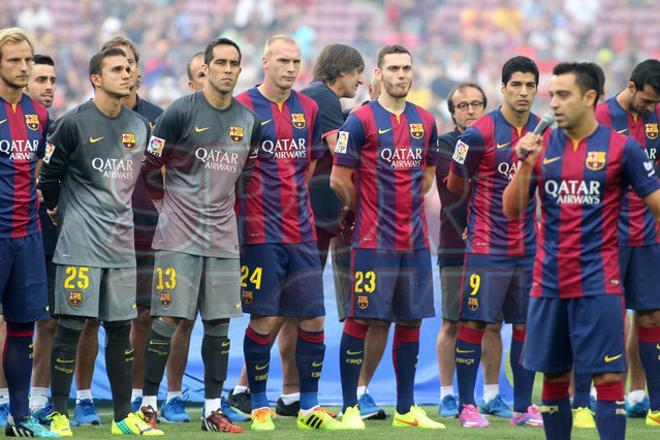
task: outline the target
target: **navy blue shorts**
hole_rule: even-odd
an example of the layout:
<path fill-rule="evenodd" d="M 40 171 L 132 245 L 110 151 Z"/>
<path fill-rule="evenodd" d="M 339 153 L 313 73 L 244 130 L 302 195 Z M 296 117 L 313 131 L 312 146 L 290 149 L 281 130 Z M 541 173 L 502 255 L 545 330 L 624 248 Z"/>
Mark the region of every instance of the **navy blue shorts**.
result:
<path fill-rule="evenodd" d="M 347 316 L 354 318 L 371 318 L 391 321 L 416 320 L 435 316 L 433 290 L 431 257 L 428 249 L 415 250 L 406 252 L 369 249 L 353 249 L 351 257 L 352 297 L 348 304 Z"/>
<path fill-rule="evenodd" d="M 47 276 L 42 238 L 40 232 L 23 238 L 0 238 L 0 296 L 5 320 L 11 322 L 31 322 L 49 317 L 48 304 Z"/>
<path fill-rule="evenodd" d="M 526 369 L 548 373 L 567 372 L 575 368 L 575 374 L 591 374 L 626 371 L 626 363 L 624 347 L 624 316 L 623 297 L 618 295 L 599 295 L 570 299 L 548 298 L 531 298 L 530 302 L 526 333 L 526 341 L 523 351 L 523 364 Z"/>
<path fill-rule="evenodd" d="M 529 293 L 531 288 L 534 257 L 530 256 L 519 257 L 477 254 L 466 254 L 464 262 L 460 317 L 461 321 L 481 321 L 491 323 L 499 322 L 503 317 L 507 323 L 521 324 L 526 322 L 529 299 Z"/>
<path fill-rule="evenodd" d="M 264 244 L 243 246 L 241 252 L 241 302 L 245 313 L 262 316 L 279 316 L 305 318 L 321 316 L 325 316 L 322 276 L 319 256 L 316 242 L 296 244 Z"/>
<path fill-rule="evenodd" d="M 645 310 L 656 310 L 660 309 L 660 243 L 648 246 L 632 247 L 620 247 L 620 269 L 625 295 L 625 304 L 628 309 L 644 311 Z"/>

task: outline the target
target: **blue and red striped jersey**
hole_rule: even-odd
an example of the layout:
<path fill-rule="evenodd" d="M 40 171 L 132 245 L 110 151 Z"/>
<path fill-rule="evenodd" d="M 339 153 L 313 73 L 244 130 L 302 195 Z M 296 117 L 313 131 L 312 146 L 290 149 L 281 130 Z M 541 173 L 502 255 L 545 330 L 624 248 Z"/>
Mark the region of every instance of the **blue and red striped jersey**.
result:
<path fill-rule="evenodd" d="M 645 150 L 651 161 L 655 163 L 656 169 L 660 164 L 660 140 L 658 123 L 660 114 L 660 106 L 657 106 L 655 111 L 644 115 L 633 114 L 626 111 L 613 96 L 605 102 L 599 104 L 596 110 L 596 117 L 600 123 L 612 128 L 618 132 L 633 137 Z M 621 213 L 618 224 L 619 246 L 643 246 L 660 243 L 660 226 L 649 209 L 645 206 L 643 202 L 635 193 L 632 188 L 629 188 L 624 198 Z"/>
<path fill-rule="evenodd" d="M 276 244 L 291 244 L 315 241 L 316 235 L 308 188 L 305 176 L 312 162 L 323 156 L 325 150 L 321 138 L 321 126 L 317 103 L 312 99 L 293 90 L 285 102 L 278 104 L 269 100 L 256 87 L 238 95 L 236 99 L 255 112 L 261 121 L 261 141 L 256 162 L 249 182 L 237 200 L 239 239 L 242 245 L 271 243 Z"/>
<path fill-rule="evenodd" d="M 617 223 L 621 209 L 621 202 L 629 184 L 639 196 L 644 197 L 660 188 L 660 182 L 651 163 L 637 141 L 600 124 L 596 131 L 586 139 L 575 142 L 565 136 L 563 130 L 555 130 L 545 144 L 533 170 L 532 187 L 538 186 L 541 206 L 541 217 L 531 296 L 569 298 L 608 294 L 622 294 L 619 266 L 619 254 Z"/>
<path fill-rule="evenodd" d="M 335 150 L 334 165 L 356 169 L 354 173 L 358 194 L 355 228 L 353 234 L 353 247 L 360 248 L 403 251 L 429 248 L 427 225 L 424 209 L 423 177 L 426 166 L 435 166 L 437 154 L 437 128 L 432 113 L 407 101 L 403 114 L 397 116 L 384 109 L 377 100 L 351 113 L 339 132 Z"/>
<path fill-rule="evenodd" d="M 503 213 L 502 195 L 516 170 L 518 158 L 514 148 L 520 138 L 529 131 L 533 131 L 540 119 L 531 113 L 525 127 L 517 128 L 509 124 L 499 108 L 482 117 L 468 128 L 460 137 L 455 147 L 451 165 L 451 170 L 454 174 L 471 179 L 471 194 L 468 206 L 468 216 L 466 252 L 480 254 L 517 256 L 532 255 L 535 251 L 535 198 L 531 197 L 523 218 L 510 221 Z"/>
<path fill-rule="evenodd" d="M 45 144 L 45 136 L 48 126 L 47 109 L 24 93 L 19 103 L 14 106 L 0 97 L 0 238 L 18 238 L 28 236 L 41 230 L 38 211 L 39 206 L 36 190 L 36 168 L 38 160 L 44 156 Z"/>

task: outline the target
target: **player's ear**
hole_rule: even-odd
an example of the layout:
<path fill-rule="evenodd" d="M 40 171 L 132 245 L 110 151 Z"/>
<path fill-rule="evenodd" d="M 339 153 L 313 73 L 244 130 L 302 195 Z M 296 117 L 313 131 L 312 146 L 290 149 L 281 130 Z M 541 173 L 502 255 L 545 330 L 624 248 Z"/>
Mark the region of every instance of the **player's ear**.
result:
<path fill-rule="evenodd" d="M 94 87 L 95 88 L 100 87 L 102 84 L 101 74 L 94 74 L 90 75 L 90 81 Z"/>
<path fill-rule="evenodd" d="M 637 90 L 635 85 L 633 81 L 629 81 L 627 85 L 627 89 L 630 94 L 632 94 L 636 92 Z"/>
<path fill-rule="evenodd" d="M 583 98 L 586 99 L 589 106 L 593 107 L 598 98 L 598 94 L 596 90 L 592 89 L 588 89 L 584 94 Z"/>

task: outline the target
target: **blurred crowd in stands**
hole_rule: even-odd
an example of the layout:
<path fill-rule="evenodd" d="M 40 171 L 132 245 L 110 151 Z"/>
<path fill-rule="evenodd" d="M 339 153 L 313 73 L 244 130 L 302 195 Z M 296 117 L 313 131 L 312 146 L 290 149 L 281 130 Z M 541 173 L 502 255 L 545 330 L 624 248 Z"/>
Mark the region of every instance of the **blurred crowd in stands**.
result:
<path fill-rule="evenodd" d="M 186 92 L 186 64 L 193 53 L 203 49 L 208 41 L 219 35 L 235 39 L 245 54 L 237 93 L 257 83 L 261 77 L 260 61 L 264 43 L 268 36 L 278 33 L 290 34 L 299 44 L 304 56 L 304 67 L 299 79 L 299 88 L 310 82 L 314 58 L 322 46 L 330 42 L 346 42 L 360 50 L 367 64 L 365 82 L 369 80 L 379 48 L 386 44 L 401 43 L 413 52 L 416 76 L 410 99 L 436 113 L 441 132 L 452 127 L 444 99 L 454 83 L 468 78 L 478 81 L 485 89 L 491 103 L 500 103 L 500 73 L 502 62 L 517 53 L 536 59 L 541 71 L 541 90 L 536 110 L 541 112 L 547 101 L 547 86 L 552 66 L 559 60 L 588 60 L 598 62 L 607 74 L 606 95 L 623 88 L 634 64 L 649 57 L 660 58 L 660 0 L 114 0 L 1 0 L 0 5 L 0 27 L 17 25 L 25 29 L 34 39 L 38 53 L 50 54 L 55 60 L 58 73 L 58 91 L 54 111 L 56 117 L 92 95 L 87 73 L 89 59 L 104 40 L 121 33 L 134 40 L 139 47 L 142 84 L 139 94 L 163 107 Z M 360 98 L 366 100 L 366 86 Z"/>

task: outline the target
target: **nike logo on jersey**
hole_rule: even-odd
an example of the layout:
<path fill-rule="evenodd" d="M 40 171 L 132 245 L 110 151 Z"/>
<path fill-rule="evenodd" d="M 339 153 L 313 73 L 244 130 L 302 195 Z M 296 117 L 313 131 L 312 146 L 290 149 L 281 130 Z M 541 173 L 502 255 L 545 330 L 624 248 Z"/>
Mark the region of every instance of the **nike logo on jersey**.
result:
<path fill-rule="evenodd" d="M 388 132 L 392 130 L 392 128 L 387 128 L 389 129 L 378 129 L 378 134 L 383 134 Z"/>
<path fill-rule="evenodd" d="M 628 128 L 623 128 L 625 129 L 617 130 L 617 134 L 618 133 L 622 134 L 628 131 Z"/>
<path fill-rule="evenodd" d="M 399 418 L 395 418 L 396 421 L 413 427 L 417 427 L 419 426 L 419 422 L 416 420 L 412 422 L 406 421 Z"/>
<path fill-rule="evenodd" d="M 350 356 L 351 355 L 357 355 L 362 353 L 362 351 L 352 351 L 348 350 L 347 349 L 346 354 Z"/>
<path fill-rule="evenodd" d="M 512 143 L 510 142 L 508 142 L 506 143 L 501 144 L 499 143 L 496 144 L 496 148 L 499 149 L 509 146 Z"/>
<path fill-rule="evenodd" d="M 456 348 L 456 353 L 462 354 L 469 353 L 474 353 L 474 350 L 463 350 L 459 348 Z"/>
<path fill-rule="evenodd" d="M 103 139 L 104 138 L 102 135 L 101 137 L 93 138 L 95 137 L 90 137 L 89 139 L 90 143 L 96 143 Z"/>
<path fill-rule="evenodd" d="M 313 363 L 312 361 L 312 367 L 317 368 L 317 367 L 321 367 L 323 364 L 323 362 L 318 362 L 314 361 Z"/>
<path fill-rule="evenodd" d="M 622 357 L 622 354 L 617 354 L 619 355 L 611 356 L 611 357 L 607 355 L 604 358 L 605 363 L 609 363 L 614 361 Z"/>
<path fill-rule="evenodd" d="M 211 127 L 206 127 L 200 128 L 196 126 L 195 128 L 195 132 L 198 133 L 208 130 Z"/>
<path fill-rule="evenodd" d="M 261 125 L 264 126 L 271 122 L 272 120 L 272 118 L 265 121 L 263 121 L 262 120 Z"/>
<path fill-rule="evenodd" d="M 126 355 L 124 356 L 129 356 L 133 354 L 134 350 L 135 349 L 131 348 L 126 350 L 125 350 L 124 354 Z"/>
<path fill-rule="evenodd" d="M 225 341 L 220 345 L 224 348 L 230 346 L 230 342 L 229 341 Z"/>
<path fill-rule="evenodd" d="M 4 120 L 0 120 L 0 125 L 6 122 L 8 120 L 6 119 L 2 119 Z"/>
<path fill-rule="evenodd" d="M 544 165 L 552 163 L 562 158 L 560 157 L 556 157 L 554 158 L 545 158 L 543 159 L 543 163 Z"/>
<path fill-rule="evenodd" d="M 266 364 L 259 366 L 261 365 L 256 365 L 254 370 L 261 371 L 265 369 L 268 368 L 269 364 L 270 363 L 266 363 Z"/>

